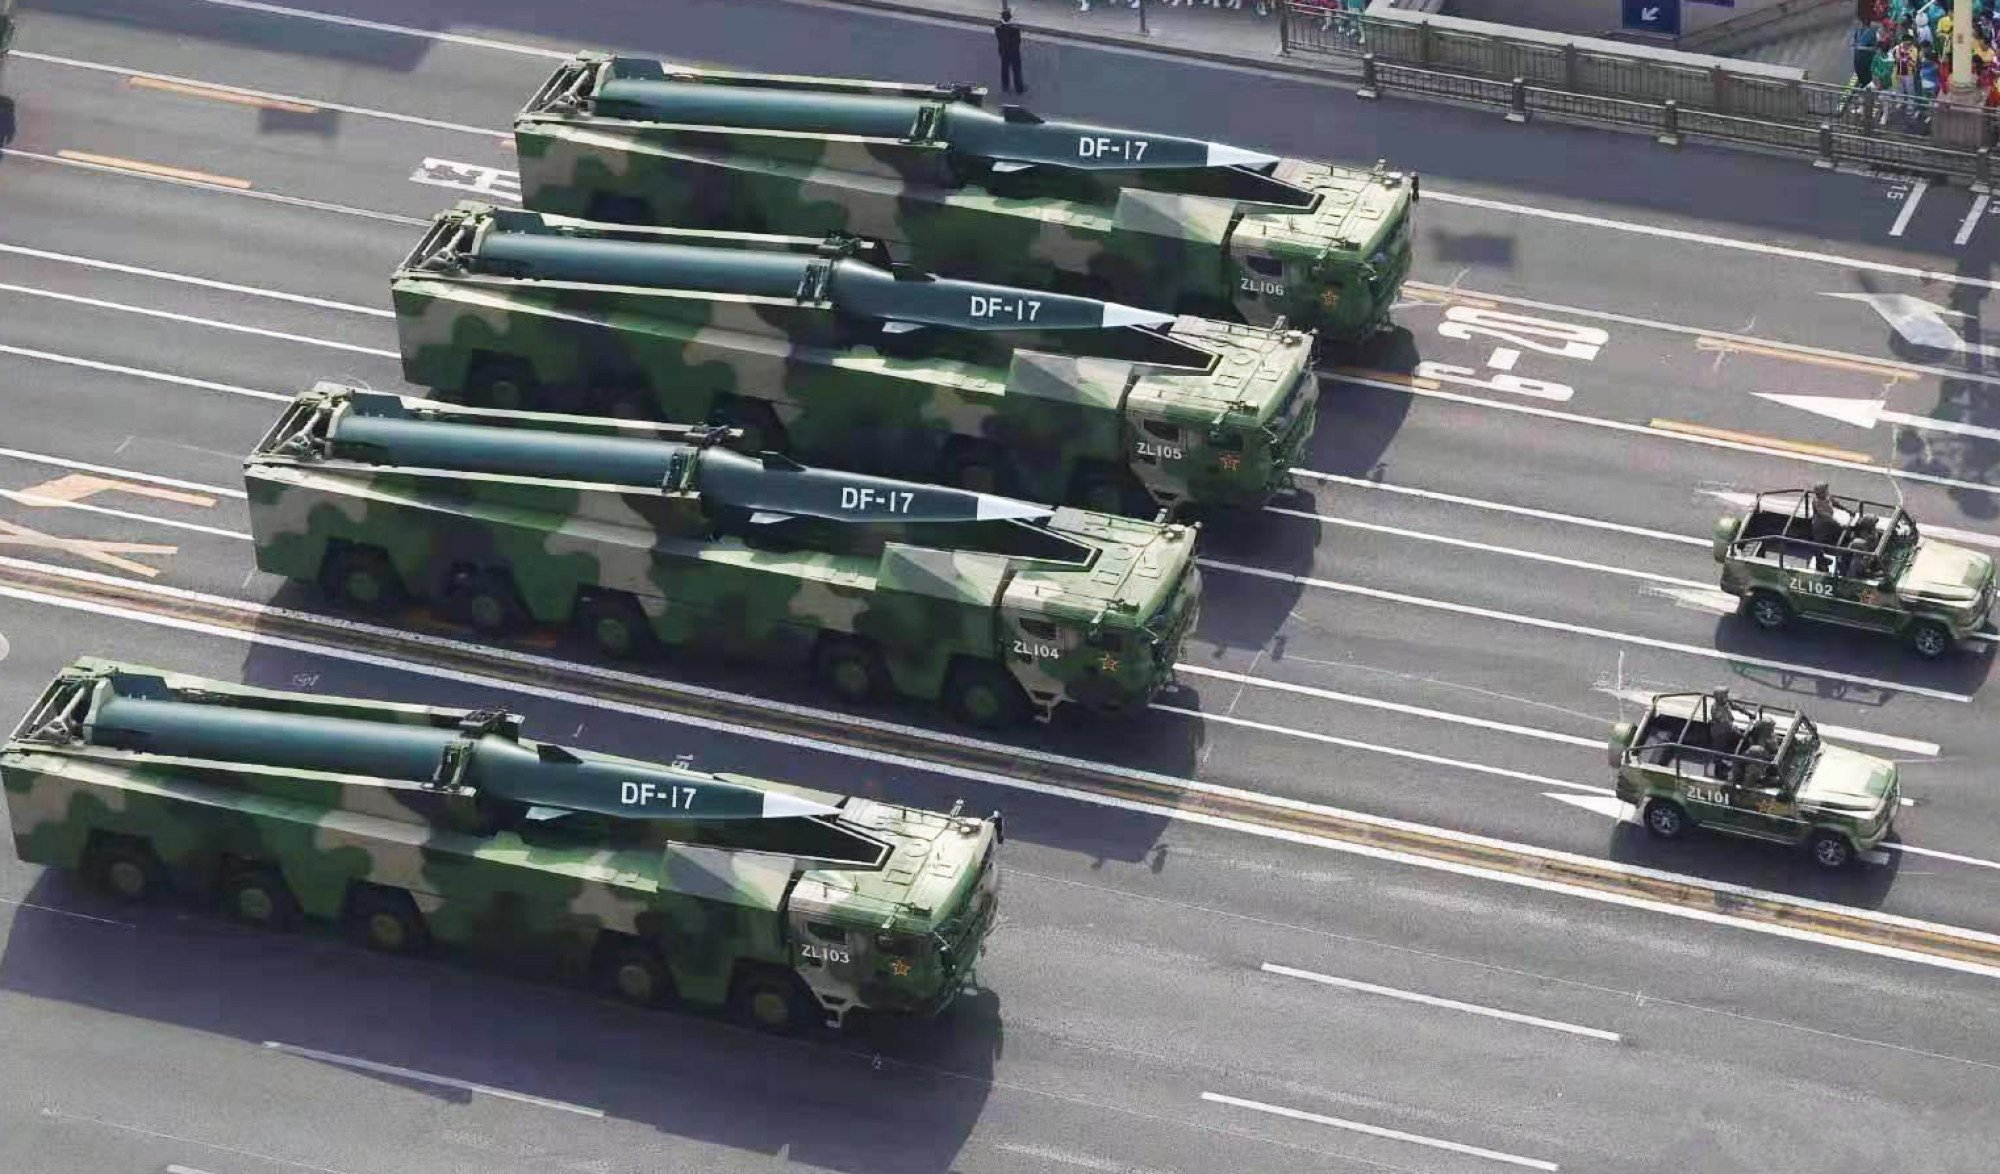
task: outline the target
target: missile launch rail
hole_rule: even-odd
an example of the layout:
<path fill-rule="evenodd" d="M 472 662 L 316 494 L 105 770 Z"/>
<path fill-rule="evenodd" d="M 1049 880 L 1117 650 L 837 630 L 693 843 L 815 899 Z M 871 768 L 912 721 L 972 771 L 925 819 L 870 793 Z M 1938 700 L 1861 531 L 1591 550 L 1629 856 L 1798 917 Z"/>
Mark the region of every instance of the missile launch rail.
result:
<path fill-rule="evenodd" d="M 480 405 L 730 425 L 746 432 L 746 445 L 848 468 L 1144 517 L 1186 506 L 1260 506 L 1285 484 L 1317 421 L 1318 386 L 1310 370 L 1312 336 L 1140 310 L 1095 299 L 929 276 L 885 263 L 879 244 L 848 238 L 798 238 L 596 224 L 465 202 L 439 215 L 391 281 L 405 376 L 443 396 Z"/>
<path fill-rule="evenodd" d="M 359 610 L 398 611 L 405 602 L 433 602 L 483 633 L 502 636 L 534 624 L 574 627 L 610 657 L 643 657 L 682 647 L 761 661 L 805 660 L 826 689 L 854 704 L 895 694 L 940 703 L 961 722 L 992 727 L 1048 716 L 1063 703 L 1121 715 L 1141 709 L 1167 683 L 1200 607 L 1201 581 L 1193 556 L 1197 527 L 1042 507 L 974 492 L 805 467 L 772 453 L 753 458 L 725 447 L 718 430 L 447 405 L 321 383 L 296 399 L 244 463 L 258 568 L 309 582 Z"/>
<path fill-rule="evenodd" d="M 1419 191 L 1416 179 L 1379 166 L 1366 172 L 1179 136 L 1043 118 L 1015 104 L 986 109 L 984 88 L 699 70 L 650 59 L 583 52 L 558 67 L 515 118 L 523 208 L 593 219 L 757 232 L 848 233 L 887 241 L 913 265 L 941 274 L 1055 289 L 1165 310 L 1267 326 L 1283 320 L 1337 343 L 1359 343 L 1384 328 L 1411 263 L 1410 215 Z"/>
<path fill-rule="evenodd" d="M 997 906 L 999 821 L 934 813 L 741 776 L 667 766 L 527 740 L 518 715 L 269 690 L 85 657 L 58 673 L 0 749 L 0 767 L 17 856 L 30 863 L 78 871 L 116 896 L 136 901 L 176 894 L 214 898 L 234 917 L 275 930 L 332 921 L 377 950 L 414 953 L 433 945 L 496 958 L 518 968 L 590 979 L 630 1002 L 726 1006 L 761 1027 L 787 1031 L 817 1019 L 840 1025 L 853 1010 L 926 1016 L 940 1013 L 968 983 Z"/>

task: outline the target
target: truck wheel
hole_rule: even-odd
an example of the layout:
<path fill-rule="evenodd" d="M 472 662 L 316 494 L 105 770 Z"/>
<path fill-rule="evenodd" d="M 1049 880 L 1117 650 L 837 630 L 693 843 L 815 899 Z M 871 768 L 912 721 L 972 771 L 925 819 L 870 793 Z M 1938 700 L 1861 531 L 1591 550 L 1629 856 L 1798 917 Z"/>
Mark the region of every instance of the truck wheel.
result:
<path fill-rule="evenodd" d="M 511 576 L 506 571 L 488 569 L 472 571 L 454 585 L 458 609 L 465 621 L 481 633 L 490 637 L 507 635 L 524 625 L 526 614 L 519 601 Z"/>
<path fill-rule="evenodd" d="M 810 1022 L 812 1009 L 795 982 L 787 975 L 752 973 L 739 982 L 734 993 L 733 1008 L 737 1017 L 748 1025 L 773 1034 L 787 1035 L 796 1033 Z"/>
<path fill-rule="evenodd" d="M 469 370 L 466 382 L 467 400 L 474 405 L 512 411 L 531 409 L 540 398 L 540 390 L 531 368 L 521 359 L 487 355 L 476 359 Z"/>
<path fill-rule="evenodd" d="M 274 867 L 262 864 L 246 864 L 232 869 L 224 878 L 220 892 L 222 909 L 235 920 L 269 930 L 283 931 L 295 928 L 300 921 L 300 909 L 282 876 Z"/>
<path fill-rule="evenodd" d="M 1839 870 L 1848 866 L 1856 857 L 1852 844 L 1844 835 L 1833 831 L 1823 830 L 1814 833 L 1809 842 L 1809 851 L 1815 863 L 1829 870 Z"/>
<path fill-rule="evenodd" d="M 108 838 L 92 849 L 86 869 L 87 878 L 100 890 L 122 901 L 134 904 L 150 903 L 160 898 L 168 889 L 165 870 L 149 844 Z"/>
<path fill-rule="evenodd" d="M 670 972 L 656 951 L 638 941 L 622 940 L 608 949 L 601 963 L 600 980 L 606 994 L 622 1002 L 643 1007 L 657 1007 L 674 1000 L 675 985 Z"/>
<path fill-rule="evenodd" d="M 881 655 L 873 646 L 861 639 L 841 636 L 825 636 L 814 653 L 813 673 L 823 687 L 840 699 L 852 703 L 871 703 L 880 700 L 888 690 L 889 677 Z"/>
<path fill-rule="evenodd" d="M 380 549 L 370 546 L 341 546 L 328 551 L 321 568 L 321 588 L 335 602 L 356 610 L 374 613 L 393 610 L 403 602 L 405 595 L 393 564 Z"/>
<path fill-rule="evenodd" d="M 989 662 L 962 662 L 954 668 L 947 681 L 944 700 L 947 710 L 960 722 L 982 729 L 1002 729 L 1020 723 L 1027 715 L 1027 700 L 1019 683 L 1002 669 Z"/>
<path fill-rule="evenodd" d="M 1648 832 L 1660 839 L 1677 839 L 1685 835 L 1690 825 L 1690 821 L 1684 809 L 1678 804 L 1667 800 L 1655 799 L 1647 802 L 1643 812 L 1643 820 Z"/>
<path fill-rule="evenodd" d="M 1942 656 L 1952 645 L 1952 635 L 1942 624 L 1928 620 L 1919 620 L 1911 628 L 1908 639 L 1913 650 L 1921 659 L 1932 660 Z"/>
<path fill-rule="evenodd" d="M 593 596 L 580 610 L 579 622 L 594 647 L 613 660 L 641 660 L 651 658 L 658 650 L 657 638 L 644 612 L 634 600 L 620 592 Z"/>
<path fill-rule="evenodd" d="M 369 887 L 356 889 L 350 901 L 347 920 L 349 933 L 364 946 L 382 953 L 407 954 L 418 952 L 428 945 L 429 934 L 422 915 L 409 895 L 402 891 Z"/>
<path fill-rule="evenodd" d="M 1747 610 L 1750 617 L 1759 628 L 1768 631 L 1777 631 L 1786 627 L 1792 619 L 1792 608 L 1783 598 L 1770 591 L 1753 591 L 1747 598 Z"/>

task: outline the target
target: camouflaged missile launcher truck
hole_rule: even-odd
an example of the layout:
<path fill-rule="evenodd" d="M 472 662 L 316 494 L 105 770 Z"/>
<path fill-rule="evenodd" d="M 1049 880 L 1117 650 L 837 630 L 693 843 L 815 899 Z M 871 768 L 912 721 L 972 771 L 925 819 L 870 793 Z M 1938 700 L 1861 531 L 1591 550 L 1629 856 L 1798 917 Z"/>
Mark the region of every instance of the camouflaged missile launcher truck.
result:
<path fill-rule="evenodd" d="M 1038 117 L 1017 106 L 983 109 L 984 88 L 691 70 L 653 60 L 585 52 L 559 67 L 515 119 L 524 208 L 593 219 L 757 232 L 820 233 L 837 230 L 890 242 L 912 265 L 951 276 L 1050 288 L 1171 311 L 1261 325 L 1289 322 L 1329 342 L 1356 343 L 1385 328 L 1412 258 L 1410 219 L 1418 182 L 1380 166 L 1364 171 L 1274 156 L 1201 140 Z"/>
<path fill-rule="evenodd" d="M 1037 290 L 940 279 L 892 266 L 872 242 L 625 227 L 467 204 L 441 214 L 391 283 L 405 376 L 448 397 L 488 406 L 728 424 L 746 430 L 750 445 L 846 468 L 1144 517 L 1186 506 L 1260 506 L 1285 483 L 1316 422 L 1318 387 L 1310 368 L 1311 336 L 1164 314 Z"/>
<path fill-rule="evenodd" d="M 58 674 L 0 749 L 0 766 L 17 855 L 25 862 L 80 871 L 116 896 L 139 900 L 174 893 L 215 897 L 229 914 L 272 929 L 333 920 L 374 948 L 398 952 L 448 946 L 534 970 L 590 979 L 631 1002 L 726 1006 L 760 1026 L 783 1031 L 820 1018 L 839 1025 L 852 1010 L 934 1016 L 968 983 L 997 908 L 999 820 L 945 815 L 750 778 L 649 763 L 523 739 L 520 716 L 259 689 L 87 657 Z"/>
<path fill-rule="evenodd" d="M 0 80 L 4 80 L 6 57 L 14 39 L 16 28 L 16 21 L 13 12 L 15 0 L 0 0 Z"/>
<path fill-rule="evenodd" d="M 362 610 L 433 601 L 482 632 L 499 635 L 531 623 L 577 627 L 609 656 L 637 656 L 685 644 L 746 658 L 805 660 L 828 690 L 857 704 L 893 693 L 939 702 L 962 722 L 997 728 L 1072 702 L 1109 714 L 1140 710 L 1169 679 L 1199 608 L 1201 580 L 1192 555 L 1198 528 L 1043 507 L 984 494 L 801 466 L 773 453 L 751 458 L 718 444 L 719 430 L 458 407 L 323 384 L 297 398 L 244 464 L 258 567 L 307 582 Z"/>

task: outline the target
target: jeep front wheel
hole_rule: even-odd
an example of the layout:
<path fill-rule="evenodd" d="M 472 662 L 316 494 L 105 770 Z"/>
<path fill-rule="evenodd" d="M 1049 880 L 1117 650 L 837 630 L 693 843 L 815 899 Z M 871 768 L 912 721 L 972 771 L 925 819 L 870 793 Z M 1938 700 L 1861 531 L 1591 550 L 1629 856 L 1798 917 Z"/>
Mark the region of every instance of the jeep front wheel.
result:
<path fill-rule="evenodd" d="M 1785 628 L 1792 618 L 1792 608 L 1780 597 L 1768 591 L 1756 591 L 1749 596 L 1747 606 L 1749 616 L 1758 627 L 1767 631 L 1776 631 Z"/>
<path fill-rule="evenodd" d="M 1809 847 L 1811 855 L 1816 864 L 1830 870 L 1843 869 L 1853 861 L 1855 853 L 1851 843 L 1845 836 L 1833 831 L 1819 831 L 1812 836 Z"/>
<path fill-rule="evenodd" d="M 1679 805 L 1670 801 L 1655 799 L 1646 804 L 1643 814 L 1644 823 L 1649 833 L 1661 839 L 1677 839 L 1685 834 L 1690 824 L 1687 814 Z"/>
<path fill-rule="evenodd" d="M 1909 634 L 1909 641 L 1912 649 L 1921 658 L 1927 660 L 1935 659 L 1944 654 L 1951 646 L 1952 641 L 1949 631 L 1941 624 L 1934 621 L 1920 620 L 1913 625 Z"/>

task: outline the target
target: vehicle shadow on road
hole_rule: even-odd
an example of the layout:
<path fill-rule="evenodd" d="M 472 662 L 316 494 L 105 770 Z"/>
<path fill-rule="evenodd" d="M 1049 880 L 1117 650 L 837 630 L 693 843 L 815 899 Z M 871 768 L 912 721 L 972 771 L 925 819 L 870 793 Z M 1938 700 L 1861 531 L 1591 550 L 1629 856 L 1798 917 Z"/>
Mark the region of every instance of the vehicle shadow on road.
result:
<path fill-rule="evenodd" d="M 1982 642 L 1951 650 L 1934 661 L 1922 661 L 1897 637 L 1799 621 L 1776 634 L 1762 631 L 1746 616 L 1732 615 L 1718 618 L 1713 646 L 1724 653 L 1782 662 L 1799 668 L 1779 668 L 1732 660 L 1728 671 L 1766 691 L 1785 695 L 1794 706 L 1816 698 L 1878 708 L 1886 706 L 1909 687 L 1942 691 L 1962 698 L 1976 695 L 1993 671 L 1994 645 Z M 1827 678 L 1827 671 L 1884 682 L 1880 685 Z"/>
<path fill-rule="evenodd" d="M 238 48 L 329 59 L 337 62 L 398 71 L 414 70 L 437 45 L 431 41 L 392 32 L 306 21 L 282 15 L 179 0 L 22 0 L 21 13 L 39 13 L 104 22 L 118 27 L 154 30 L 181 40 L 199 40 Z M 427 25 L 423 7 L 404 4 L 388 19 L 414 27 L 444 27 Z"/>
<path fill-rule="evenodd" d="M 46 873 L 26 898 L 35 905 L 16 914 L 0 966 L 0 990 L 237 1039 L 256 1049 L 275 1043 L 557 1101 L 682 1138 L 855 1174 L 935 1174 L 950 1168 L 982 1114 L 1003 1042 L 999 996 L 973 991 L 934 1022 L 786 1039 L 767 1036 L 697 1013 L 629 1008 L 574 991 L 434 960 L 385 957 L 318 932 L 279 936 L 171 907 L 130 909 L 99 899 L 62 873 Z M 454 1104 L 478 1095 L 464 1089 L 273 1049 L 244 1068 L 269 1072 L 269 1087 L 340 1088 L 345 1081 L 387 1082 Z M 576 1159 L 580 1142 L 563 1110 L 523 1105 L 519 1128 L 505 1139 L 508 1157 L 553 1168 Z M 123 925 L 88 921 L 47 909 L 120 919 Z"/>
<path fill-rule="evenodd" d="M 1606 856 L 1615 862 L 1787 895 L 1866 909 L 1880 909 L 1892 888 L 1904 857 L 1900 852 L 1887 851 L 1885 863 L 1861 861 L 1837 872 L 1817 866 L 1803 850 L 1697 828 L 1675 842 L 1657 839 L 1636 823 L 1620 821 L 1611 833 Z M 1719 911 L 1729 912 L 1726 900 Z"/>

